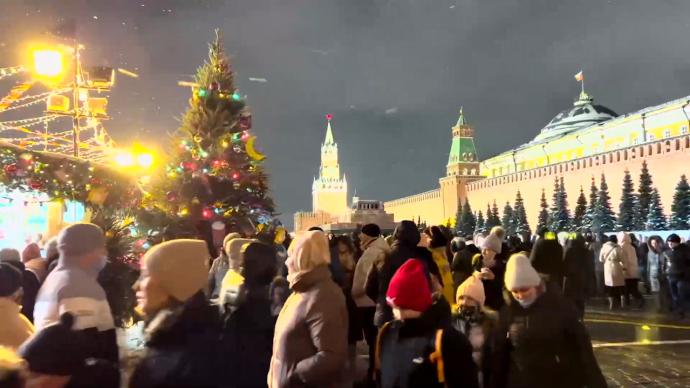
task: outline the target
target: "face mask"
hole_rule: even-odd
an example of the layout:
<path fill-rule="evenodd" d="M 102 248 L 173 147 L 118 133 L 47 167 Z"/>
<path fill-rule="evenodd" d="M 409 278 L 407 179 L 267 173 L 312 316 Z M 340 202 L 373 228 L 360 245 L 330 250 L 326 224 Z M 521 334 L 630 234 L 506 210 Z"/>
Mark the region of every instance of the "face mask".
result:
<path fill-rule="evenodd" d="M 524 308 L 528 308 L 530 306 L 537 300 L 536 294 L 533 298 L 529 299 L 522 300 L 518 300 L 516 299 L 519 304 Z"/>

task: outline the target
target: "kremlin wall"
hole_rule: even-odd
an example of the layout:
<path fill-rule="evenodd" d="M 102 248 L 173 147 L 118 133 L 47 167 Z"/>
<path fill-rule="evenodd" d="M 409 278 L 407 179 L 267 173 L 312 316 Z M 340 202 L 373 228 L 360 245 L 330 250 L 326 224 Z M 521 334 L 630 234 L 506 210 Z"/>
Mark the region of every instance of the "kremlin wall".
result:
<path fill-rule="evenodd" d="M 444 224 L 455 217 L 459 205 L 467 198 L 473 210 L 485 212 L 488 204 L 496 203 L 501 210 L 506 202 L 514 203 L 517 191 L 521 191 L 531 228 L 536 226 L 542 189 L 550 203 L 556 177 L 563 177 L 570 209 L 573 210 L 581 187 L 587 195 L 593 178 L 599 186 L 603 173 L 608 184 L 613 210 L 617 212 L 625 170 L 629 170 L 637 187 L 642 162 L 646 161 L 655 187 L 659 190 L 665 213 L 669 214 L 675 187 L 681 175 L 690 173 L 690 96 L 620 116 L 605 106 L 595 104 L 593 99 L 583 90 L 572 106 L 557 114 L 532 141 L 482 161 L 478 159 L 474 141 L 474 128 L 468 123 L 461 109 L 457 123 L 453 127 L 446 176 L 440 178 L 438 187 L 419 194 L 384 202 L 381 211 L 394 217 L 396 222 L 406 219 L 421 220 L 429 224 Z M 323 182 L 317 179 L 313 191 L 315 207 L 313 213 L 299 213 L 295 215 L 296 231 L 306 229 L 305 225 L 328 224 L 343 216 L 329 213 L 316 205 L 316 197 L 325 198 L 322 193 Z M 333 196 L 332 189 L 327 189 L 327 197 Z M 346 182 L 345 187 L 342 197 L 347 199 Z M 342 185 L 334 184 L 335 189 L 343 189 Z M 322 171 L 325 156 L 322 148 Z M 326 156 L 327 164 L 333 158 Z M 336 202 L 342 207 L 342 198 Z M 348 211 L 335 211 L 343 215 Z"/>

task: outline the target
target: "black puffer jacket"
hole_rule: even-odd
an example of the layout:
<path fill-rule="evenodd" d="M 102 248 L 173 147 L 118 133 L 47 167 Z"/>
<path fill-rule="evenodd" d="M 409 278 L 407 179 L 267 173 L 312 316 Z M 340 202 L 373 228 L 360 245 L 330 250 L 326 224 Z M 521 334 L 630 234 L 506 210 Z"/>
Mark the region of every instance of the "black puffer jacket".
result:
<path fill-rule="evenodd" d="M 392 246 L 391 253 L 386 259 L 380 271 L 374 272 L 376 268 L 372 268 L 372 272 L 368 278 L 366 287 L 368 296 L 376 301 L 376 311 L 374 319 L 374 323 L 378 327 L 393 319 L 392 310 L 387 304 L 386 299 L 386 294 L 391 279 L 395 273 L 408 259 L 413 258 L 418 254 L 417 246 L 420 240 L 420 234 L 415 223 L 411 221 L 403 221 L 396 229 L 394 233 L 395 241 Z"/>
<path fill-rule="evenodd" d="M 501 310 L 495 338 L 493 361 L 494 365 L 490 386 L 496 388 L 502 387 L 513 388 L 544 388 L 548 387 L 571 388 L 586 387 L 590 388 L 607 387 L 606 382 L 594 356 L 590 338 L 573 305 L 567 302 L 557 292 L 545 291 L 531 306 L 524 308 L 508 294 L 508 304 Z"/>
<path fill-rule="evenodd" d="M 200 291 L 183 305 L 176 309 L 160 312 L 149 324 L 146 330 L 147 338 L 146 344 L 147 353 L 134 371 L 130 381 L 129 388 L 184 387 L 220 387 L 225 386 L 220 379 L 219 372 L 222 366 L 218 364 L 220 360 L 217 347 L 220 331 L 220 321 L 217 308 L 211 306 L 203 292 Z"/>
<path fill-rule="evenodd" d="M 587 247 L 583 236 L 578 234 L 576 238 L 568 241 L 565 251 L 565 258 L 564 262 L 565 276 L 563 288 L 563 293 L 566 298 L 575 301 L 584 301 L 587 294 L 587 279 L 594 275 L 593 253 Z"/>
<path fill-rule="evenodd" d="M 223 387 L 242 388 L 267 387 L 266 378 L 268 374 L 272 352 L 273 340 L 276 318 L 271 315 L 271 302 L 268 298 L 268 288 L 258 288 L 250 289 L 246 298 L 238 308 L 231 312 L 227 312 L 223 330 L 222 349 L 223 361 L 222 376 Z"/>
<path fill-rule="evenodd" d="M 453 273 L 454 285 L 455 289 L 466 279 L 473 273 L 472 262 L 473 255 L 480 253 L 480 250 L 473 244 L 469 244 L 462 249 L 455 253 L 451 266 L 451 269 Z"/>
<path fill-rule="evenodd" d="M 549 276 L 549 280 L 558 284 L 559 288 L 562 284 L 562 280 L 565 270 L 564 271 L 563 249 L 557 240 L 551 239 L 539 238 L 535 244 L 530 254 L 530 260 L 535 270 L 541 274 Z"/>
<path fill-rule="evenodd" d="M 380 367 L 379 374 L 380 387 L 385 388 L 447 387 L 468 388 L 478 387 L 476 367 L 472 358 L 472 347 L 468 340 L 450 325 L 450 308 L 443 297 L 436 297 L 433 305 L 420 318 L 401 321 L 396 319 L 383 329 L 379 338 L 377 360 Z M 438 365 L 430 362 L 430 354 L 436 350 L 435 337 L 438 329 L 443 330 L 441 341 L 441 351 L 444 367 L 445 384 L 438 383 Z"/>
<path fill-rule="evenodd" d="M 680 244 L 674 249 L 670 250 L 665 253 L 667 258 L 666 269 L 666 274 L 670 277 L 690 280 L 690 247 L 684 244 Z"/>

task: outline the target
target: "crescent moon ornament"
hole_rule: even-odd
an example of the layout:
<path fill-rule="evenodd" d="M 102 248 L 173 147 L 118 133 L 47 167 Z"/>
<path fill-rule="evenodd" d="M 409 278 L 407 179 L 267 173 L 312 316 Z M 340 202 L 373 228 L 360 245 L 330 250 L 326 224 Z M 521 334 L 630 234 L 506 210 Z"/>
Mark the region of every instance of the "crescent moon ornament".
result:
<path fill-rule="evenodd" d="M 250 136 L 245 145 L 246 152 L 253 160 L 260 161 L 264 160 L 266 156 L 256 151 L 255 146 L 255 144 L 256 136 Z"/>

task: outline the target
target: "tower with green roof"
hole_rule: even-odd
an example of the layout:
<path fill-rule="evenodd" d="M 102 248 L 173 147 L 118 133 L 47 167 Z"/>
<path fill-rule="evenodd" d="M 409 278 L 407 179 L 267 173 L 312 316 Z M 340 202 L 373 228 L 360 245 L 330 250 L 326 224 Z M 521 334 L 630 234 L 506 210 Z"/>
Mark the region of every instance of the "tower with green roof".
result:
<path fill-rule="evenodd" d="M 443 205 L 444 214 L 455 214 L 459 205 L 462 204 L 467 196 L 466 183 L 483 178 L 480 174 L 480 167 L 474 142 L 474 130 L 470 125 L 467 120 L 462 107 L 461 106 L 457 123 L 452 128 L 452 140 L 447 165 L 446 167 L 447 171 L 446 176 L 439 180 Z"/>

